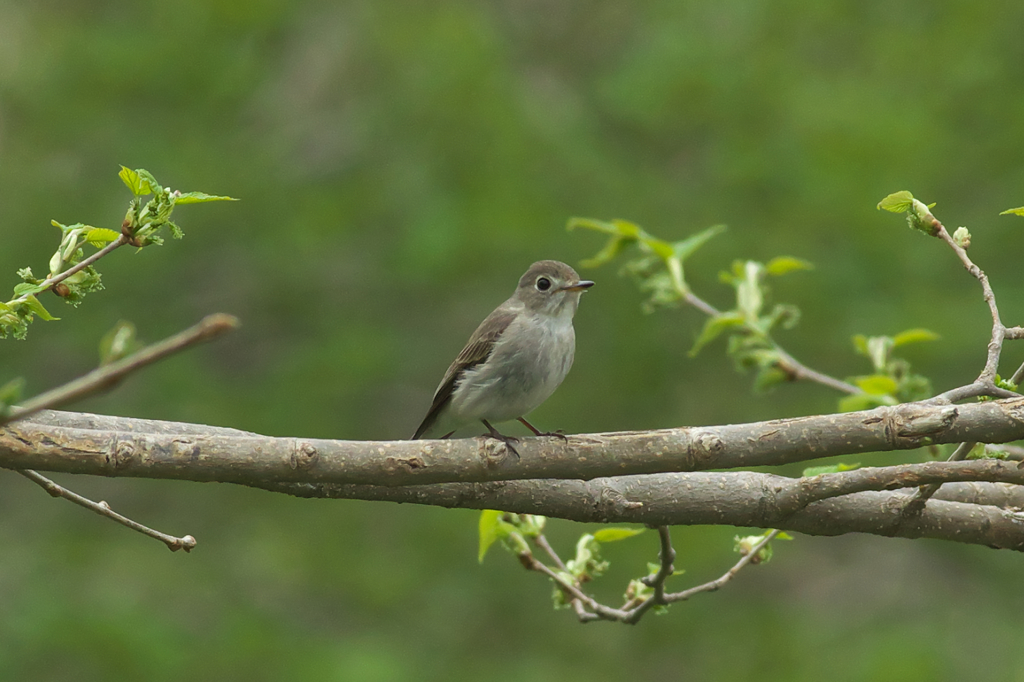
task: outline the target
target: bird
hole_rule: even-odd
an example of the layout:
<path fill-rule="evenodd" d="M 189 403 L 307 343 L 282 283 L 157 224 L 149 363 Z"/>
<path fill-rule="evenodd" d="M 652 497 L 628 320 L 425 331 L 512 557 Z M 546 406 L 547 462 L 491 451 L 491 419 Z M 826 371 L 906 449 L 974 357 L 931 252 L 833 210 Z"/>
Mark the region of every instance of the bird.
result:
<path fill-rule="evenodd" d="M 483 320 L 446 372 L 434 394 L 431 406 L 412 438 L 449 438 L 458 428 L 479 420 L 488 430 L 487 436 L 502 441 L 518 458 L 519 454 L 513 444 L 518 438 L 502 434 L 490 423 L 518 420 L 537 436 L 565 436 L 558 432 L 541 432 L 524 417 L 551 396 L 566 376 L 573 362 L 575 350 L 573 319 L 582 294 L 595 283 L 581 278 L 571 266 L 555 260 L 542 260 L 532 264 L 520 279 L 514 294 Z"/>

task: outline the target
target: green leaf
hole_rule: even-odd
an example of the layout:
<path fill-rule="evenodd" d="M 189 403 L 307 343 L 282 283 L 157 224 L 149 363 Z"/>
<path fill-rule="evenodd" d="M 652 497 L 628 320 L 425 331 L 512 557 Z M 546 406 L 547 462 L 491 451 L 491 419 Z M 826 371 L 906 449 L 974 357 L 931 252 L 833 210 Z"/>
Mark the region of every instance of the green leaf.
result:
<path fill-rule="evenodd" d="M 900 191 L 887 196 L 877 205 L 877 209 L 882 209 L 896 213 L 902 213 L 908 211 L 912 207 L 914 199 L 913 195 L 908 191 Z"/>
<path fill-rule="evenodd" d="M 149 188 L 151 193 L 155 194 L 161 194 L 164 188 L 157 182 L 151 173 L 144 169 L 136 169 L 136 173 Z"/>
<path fill-rule="evenodd" d="M 482 510 L 478 522 L 479 536 L 478 562 L 482 563 L 488 550 L 499 537 L 501 533 L 501 520 L 502 512 L 493 510 Z"/>
<path fill-rule="evenodd" d="M 651 236 L 641 231 L 639 241 L 651 251 L 657 255 L 663 260 L 666 261 L 674 257 L 674 251 L 672 245 L 665 241 Z"/>
<path fill-rule="evenodd" d="M 172 196 L 175 205 L 201 203 L 216 201 L 237 201 L 238 199 L 227 196 L 211 195 L 201 192 L 188 192 Z"/>
<path fill-rule="evenodd" d="M 153 192 L 153 189 L 147 181 L 141 176 L 139 172 L 132 170 L 122 165 L 121 170 L 118 175 L 132 193 L 136 196 L 144 196 Z"/>
<path fill-rule="evenodd" d="M 933 341 L 939 339 L 939 335 L 929 330 L 921 328 L 917 328 L 903 331 L 897 334 L 893 339 L 893 347 L 897 347 L 908 344 L 929 341 Z"/>
<path fill-rule="evenodd" d="M 582 268 L 593 268 L 598 267 L 607 263 L 614 259 L 624 248 L 634 240 L 615 235 L 609 238 L 605 245 L 599 252 L 589 259 L 585 259 L 580 263 Z"/>
<path fill-rule="evenodd" d="M 714 225 L 683 240 L 675 242 L 672 245 L 675 256 L 683 262 L 691 255 L 714 237 L 726 231 L 728 226 L 721 224 Z"/>
<path fill-rule="evenodd" d="M 98 248 L 103 246 L 108 243 L 116 240 L 120 237 L 120 233 L 110 229 L 102 228 L 90 228 L 86 233 L 85 238 L 90 244 Z"/>
<path fill-rule="evenodd" d="M 765 265 L 765 272 L 770 275 L 779 276 L 798 270 L 810 270 L 814 268 L 813 264 L 807 261 L 793 257 L 783 256 L 774 258 Z"/>
<path fill-rule="evenodd" d="M 1024 216 L 1024 207 L 1017 207 L 1019 208 L 1014 208 L 1003 211 L 998 215 L 1013 215 Z"/>
<path fill-rule="evenodd" d="M 792 380 L 792 376 L 777 367 L 771 366 L 762 366 L 758 372 L 754 382 L 754 390 L 758 392 L 762 392 L 766 391 L 772 387 Z"/>
<path fill-rule="evenodd" d="M 644 528 L 617 528 L 613 527 L 598 530 L 592 535 L 597 542 L 604 543 L 614 542 L 636 536 L 646 531 Z"/>
<path fill-rule="evenodd" d="M 126 356 L 141 346 L 136 337 L 136 327 L 130 322 L 121 320 L 101 338 L 99 346 L 100 364 L 105 365 L 120 359 Z"/>
<path fill-rule="evenodd" d="M 50 314 L 34 295 L 28 295 L 25 300 L 25 304 L 31 311 L 42 319 L 48 321 L 54 321 L 59 319 Z"/>
<path fill-rule="evenodd" d="M 731 328 L 744 327 L 744 319 L 742 315 L 737 312 L 726 312 L 707 319 L 701 333 L 688 353 L 690 357 L 695 357 L 703 347 L 715 339 L 725 330 Z"/>
<path fill-rule="evenodd" d="M 24 282 L 14 286 L 14 294 L 19 297 L 38 293 L 44 290 L 44 287 L 40 286 L 40 285 L 28 282 Z"/>
<path fill-rule="evenodd" d="M 849 464 L 841 463 L 836 464 L 812 467 L 805 468 L 800 476 L 805 477 L 810 477 L 824 474 L 837 473 L 853 470 L 860 468 L 860 463 L 853 463 Z"/>
<path fill-rule="evenodd" d="M 890 395 L 895 394 L 898 389 L 898 384 L 892 377 L 882 374 L 876 374 L 867 376 L 854 378 L 854 383 L 862 390 L 866 393 L 874 395 Z"/>
<path fill-rule="evenodd" d="M 25 382 L 23 378 L 18 377 L 7 382 L 0 387 L 0 407 L 5 408 L 18 402 L 21 398 Z"/>
<path fill-rule="evenodd" d="M 569 219 L 567 226 L 567 230 L 571 231 L 577 228 L 583 228 L 601 232 L 612 235 L 620 235 L 622 234 L 619 226 L 611 222 L 588 218 L 574 217 Z M 637 237 L 637 232 L 631 235 L 621 235 L 628 236 Z"/>
<path fill-rule="evenodd" d="M 840 412 L 849 412 L 865 410 L 885 405 L 890 406 L 898 404 L 899 401 L 892 397 L 887 395 L 879 395 L 864 393 L 860 393 L 846 396 L 839 401 L 838 407 Z"/>

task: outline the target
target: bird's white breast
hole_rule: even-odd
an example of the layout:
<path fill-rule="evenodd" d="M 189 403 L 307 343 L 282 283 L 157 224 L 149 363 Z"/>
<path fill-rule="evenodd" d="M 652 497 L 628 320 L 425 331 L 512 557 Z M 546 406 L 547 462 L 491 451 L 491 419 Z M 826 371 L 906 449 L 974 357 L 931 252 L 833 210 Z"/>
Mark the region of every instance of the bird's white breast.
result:
<path fill-rule="evenodd" d="M 498 340 L 492 353 L 486 362 L 468 371 L 453 393 L 451 407 L 460 420 L 466 421 L 483 419 L 498 422 L 514 419 L 526 415 L 547 399 L 563 381 L 574 360 L 575 338 L 572 322 L 573 307 L 563 314 L 549 315 L 524 313 L 518 316 Z"/>

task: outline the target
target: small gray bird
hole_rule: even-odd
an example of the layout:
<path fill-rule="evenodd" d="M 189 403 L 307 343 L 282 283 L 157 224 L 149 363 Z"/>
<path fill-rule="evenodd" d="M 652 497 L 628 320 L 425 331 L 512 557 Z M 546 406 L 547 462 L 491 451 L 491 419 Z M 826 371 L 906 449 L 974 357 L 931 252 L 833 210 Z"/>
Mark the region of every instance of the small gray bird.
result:
<path fill-rule="evenodd" d="M 595 283 L 581 279 L 570 266 L 558 261 L 545 260 L 534 263 L 521 278 L 514 295 L 498 307 L 481 323 L 447 371 L 436 391 L 430 409 L 412 438 L 448 437 L 462 426 L 480 419 L 492 437 L 501 440 L 518 456 L 513 444 L 518 438 L 502 435 L 490 423 L 518 419 L 536 435 L 561 435 L 540 432 L 523 417 L 546 400 L 562 382 L 574 361 L 575 337 L 572 321 L 582 293 Z"/>

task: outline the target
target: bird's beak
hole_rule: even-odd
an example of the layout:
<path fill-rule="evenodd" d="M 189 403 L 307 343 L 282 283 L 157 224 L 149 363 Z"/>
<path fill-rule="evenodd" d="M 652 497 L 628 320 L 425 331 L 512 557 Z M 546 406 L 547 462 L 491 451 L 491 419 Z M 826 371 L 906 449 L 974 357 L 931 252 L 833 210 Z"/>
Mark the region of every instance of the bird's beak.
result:
<path fill-rule="evenodd" d="M 582 280 L 575 284 L 562 287 L 563 291 L 577 292 L 578 291 L 584 291 L 594 285 L 594 281 Z"/>

